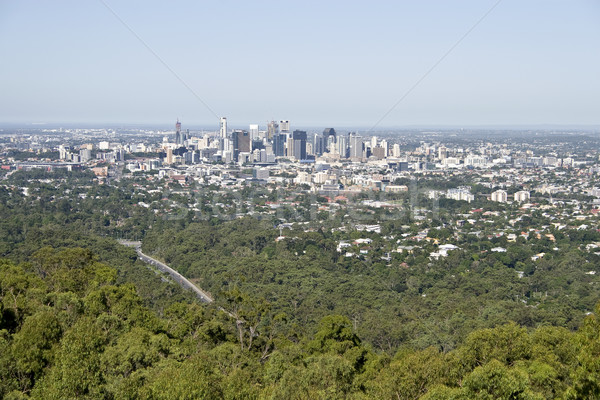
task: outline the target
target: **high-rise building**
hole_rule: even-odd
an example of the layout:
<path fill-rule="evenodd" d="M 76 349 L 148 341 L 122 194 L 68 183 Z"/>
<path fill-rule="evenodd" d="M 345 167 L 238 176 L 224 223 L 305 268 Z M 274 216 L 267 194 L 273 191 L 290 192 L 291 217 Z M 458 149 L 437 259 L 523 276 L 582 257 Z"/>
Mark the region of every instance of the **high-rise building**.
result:
<path fill-rule="evenodd" d="M 250 145 L 251 152 L 252 151 L 256 149 L 265 149 L 265 145 L 263 141 L 259 139 L 255 140 L 251 140 Z"/>
<path fill-rule="evenodd" d="M 338 137 L 336 142 L 335 145 L 336 152 L 343 158 L 347 158 L 348 156 L 348 141 L 346 136 L 342 135 Z"/>
<path fill-rule="evenodd" d="M 469 202 L 469 203 L 474 200 L 474 195 L 470 194 L 470 189 L 465 187 L 460 187 L 458 188 L 448 189 L 446 193 L 446 197 L 450 199 L 456 200 L 460 200 Z"/>
<path fill-rule="evenodd" d="M 323 132 L 323 137 L 327 138 L 330 136 L 336 137 L 336 133 L 334 128 L 325 128 Z"/>
<path fill-rule="evenodd" d="M 221 155 L 222 155 L 224 151 L 229 151 L 231 150 L 228 145 L 227 140 L 228 140 L 227 133 L 227 121 L 226 117 L 221 117 L 220 120 L 220 127 L 218 141 L 218 149 L 221 153 Z"/>
<path fill-rule="evenodd" d="M 326 150 L 325 145 L 326 141 L 324 136 L 321 136 L 317 134 L 315 134 L 313 138 L 312 145 L 313 151 L 315 155 L 322 155 Z"/>
<path fill-rule="evenodd" d="M 175 127 L 176 127 L 175 138 L 175 143 L 178 145 L 182 145 L 184 140 L 183 139 L 181 133 L 181 124 L 178 118 Z"/>
<path fill-rule="evenodd" d="M 307 140 L 307 135 L 306 131 L 294 130 L 292 135 L 293 143 L 293 152 L 292 154 L 296 160 L 306 160 L 307 158 L 306 144 Z"/>
<path fill-rule="evenodd" d="M 279 134 L 279 125 L 275 122 L 277 121 L 272 121 L 268 123 L 267 130 L 267 138 L 270 139 L 274 139 L 275 135 Z"/>
<path fill-rule="evenodd" d="M 234 160 L 238 160 L 239 153 L 247 153 L 251 152 L 251 144 L 250 135 L 248 131 L 242 130 L 234 130 L 232 136 L 233 140 L 234 156 Z"/>
<path fill-rule="evenodd" d="M 381 140 L 380 143 L 380 148 L 381 146 L 384 150 L 384 157 L 388 157 L 389 155 L 389 144 L 387 140 Z"/>
<path fill-rule="evenodd" d="M 438 159 L 441 160 L 445 160 L 447 157 L 447 148 L 443 146 L 442 146 L 438 148 Z"/>
<path fill-rule="evenodd" d="M 503 190 L 497 190 L 491 194 L 491 201 L 505 203 L 507 202 L 507 192 Z"/>
<path fill-rule="evenodd" d="M 289 120 L 281 120 L 279 124 L 281 133 L 290 133 L 290 124 Z"/>
<path fill-rule="evenodd" d="M 86 162 L 92 159 L 92 153 L 90 149 L 85 148 L 80 150 L 80 158 L 81 162 Z"/>
<path fill-rule="evenodd" d="M 232 139 L 228 137 L 228 138 L 221 139 L 222 145 L 222 151 L 223 153 L 228 152 L 231 154 L 233 154 L 233 143 Z"/>
<path fill-rule="evenodd" d="M 286 135 L 282 133 L 283 136 L 286 137 L 286 147 L 285 152 L 287 157 L 293 157 L 294 155 L 294 142 L 292 137 L 291 136 L 289 137 Z"/>
<path fill-rule="evenodd" d="M 225 139 L 227 136 L 227 118 L 225 117 L 221 117 L 220 120 L 220 135 L 219 135 L 221 139 Z"/>
<path fill-rule="evenodd" d="M 59 147 L 59 158 L 62 160 L 66 159 L 69 151 L 68 147 L 65 147 L 65 146 L 61 144 Z"/>
<path fill-rule="evenodd" d="M 323 137 L 322 150 L 319 154 L 325 153 L 326 152 L 330 152 L 334 151 L 333 145 L 334 146 L 336 142 L 336 133 L 334 128 L 326 128 L 323 132 Z"/>
<path fill-rule="evenodd" d="M 376 147 L 377 147 L 378 141 L 378 140 L 377 136 L 373 136 L 372 138 L 371 136 L 370 146 L 372 149 Z"/>
<path fill-rule="evenodd" d="M 383 147 L 379 146 L 378 146 L 371 149 L 373 157 L 379 160 L 384 159 L 386 156 L 385 150 Z"/>
<path fill-rule="evenodd" d="M 277 157 L 281 157 L 285 155 L 285 150 L 286 136 L 287 135 L 278 133 L 273 136 L 272 149 L 273 147 L 273 154 Z"/>
<path fill-rule="evenodd" d="M 306 145 L 306 156 L 308 160 L 309 156 L 315 156 L 314 150 L 313 147 L 313 143 L 307 140 Z"/>
<path fill-rule="evenodd" d="M 522 202 L 529 201 L 530 197 L 530 192 L 528 191 L 519 191 L 515 193 L 514 194 L 514 201 L 517 202 Z"/>
<path fill-rule="evenodd" d="M 258 138 L 259 136 L 259 125 L 257 124 L 250 124 L 249 127 L 249 132 L 251 140 L 254 140 Z"/>
<path fill-rule="evenodd" d="M 363 159 L 363 138 L 355 133 L 349 133 L 349 157 L 355 159 Z"/>

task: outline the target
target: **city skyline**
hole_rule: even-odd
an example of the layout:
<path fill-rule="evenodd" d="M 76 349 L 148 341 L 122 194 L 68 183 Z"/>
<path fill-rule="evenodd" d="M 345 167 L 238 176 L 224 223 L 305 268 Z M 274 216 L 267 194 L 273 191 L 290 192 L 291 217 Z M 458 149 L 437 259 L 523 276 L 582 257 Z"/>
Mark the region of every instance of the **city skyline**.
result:
<path fill-rule="evenodd" d="M 600 46 L 599 5 L 592 1 L 579 1 L 568 4 L 556 1 L 533 1 L 526 4 L 508 0 L 479 2 L 462 0 L 459 5 L 433 1 L 427 4 L 381 2 L 375 8 L 352 2 L 286 4 L 263 2 L 248 4 L 193 4 L 185 2 L 173 5 L 150 2 L 131 4 L 62 1 L 50 4 L 37 1 L 0 4 L 0 52 L 11 55 L 1 65 L 0 124 L 65 123 L 169 124 L 176 116 L 188 126 L 218 126 L 218 115 L 227 115 L 234 127 L 258 122 L 262 128 L 271 119 L 290 118 L 294 129 L 321 126 L 376 128 L 394 127 L 547 126 L 599 126 L 600 80 L 596 72 L 600 56 L 594 49 Z"/>

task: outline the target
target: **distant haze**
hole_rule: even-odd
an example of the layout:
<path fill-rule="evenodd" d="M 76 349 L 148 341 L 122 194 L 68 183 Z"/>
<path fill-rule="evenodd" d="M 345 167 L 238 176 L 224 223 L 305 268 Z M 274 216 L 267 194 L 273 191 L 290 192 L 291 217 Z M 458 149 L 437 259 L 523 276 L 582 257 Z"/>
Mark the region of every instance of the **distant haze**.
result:
<path fill-rule="evenodd" d="M 503 0 L 398 106 L 382 119 L 397 101 L 497 2 L 484 0 L 383 1 L 379 2 L 339 1 L 174 2 L 105 0 L 107 5 L 218 115 L 227 116 L 232 127 L 284 118 L 294 126 L 397 126 L 600 126 L 600 2 L 593 0 Z M 23 1 L 0 1 L 0 123 L 125 123 L 170 126 L 177 118 L 191 126 L 217 126 L 217 118 L 99 1 Z"/>

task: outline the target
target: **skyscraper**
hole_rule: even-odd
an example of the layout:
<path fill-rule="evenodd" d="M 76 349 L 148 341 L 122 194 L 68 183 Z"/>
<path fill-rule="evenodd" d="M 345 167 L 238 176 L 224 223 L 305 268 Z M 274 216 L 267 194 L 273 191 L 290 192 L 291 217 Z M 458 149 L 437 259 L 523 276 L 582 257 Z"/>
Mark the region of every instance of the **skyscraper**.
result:
<path fill-rule="evenodd" d="M 259 125 L 257 124 L 250 124 L 249 127 L 249 132 L 251 140 L 254 140 L 258 138 L 259 136 Z"/>
<path fill-rule="evenodd" d="M 439 160 L 445 160 L 447 157 L 447 148 L 443 146 L 442 146 L 438 148 L 438 156 Z"/>
<path fill-rule="evenodd" d="M 221 117 L 220 120 L 220 138 L 225 139 L 227 136 L 227 118 L 225 117 Z"/>
<path fill-rule="evenodd" d="M 289 120 L 281 120 L 279 124 L 281 133 L 290 133 L 290 124 Z"/>
<path fill-rule="evenodd" d="M 378 141 L 378 140 L 377 136 L 372 136 L 371 138 L 370 145 L 370 146 L 373 150 L 373 148 L 377 147 Z"/>
<path fill-rule="evenodd" d="M 175 143 L 178 145 L 182 145 L 183 143 L 183 139 L 181 133 L 181 124 L 178 118 L 175 127 L 176 127 L 175 138 Z"/>
<path fill-rule="evenodd" d="M 275 135 L 279 134 L 279 125 L 275 122 L 277 121 L 272 121 L 268 123 L 267 130 L 267 138 L 270 139 L 274 139 L 275 137 Z"/>
<path fill-rule="evenodd" d="M 342 135 L 338 137 L 335 145 L 335 149 L 338 154 L 343 158 L 347 158 L 348 156 L 348 144 L 347 137 Z"/>
<path fill-rule="evenodd" d="M 284 134 L 276 133 L 273 137 L 273 142 L 272 148 L 273 146 L 273 154 L 277 157 L 281 157 L 285 155 L 285 151 L 286 135 Z"/>
<path fill-rule="evenodd" d="M 306 160 L 307 156 L 306 147 L 307 135 L 306 131 L 294 130 L 292 135 L 293 143 L 293 152 L 292 154 L 296 160 Z"/>
<path fill-rule="evenodd" d="M 251 150 L 251 142 L 249 132 L 244 130 L 234 130 L 232 135 L 233 139 L 234 155 L 234 160 L 238 160 L 239 153 L 249 153 Z"/>
<path fill-rule="evenodd" d="M 324 136 L 321 136 L 317 134 L 315 134 L 313 140 L 313 151 L 315 155 L 322 155 L 325 151 L 325 145 L 326 141 Z"/>
<path fill-rule="evenodd" d="M 226 117 L 221 117 L 220 120 L 220 127 L 219 136 L 218 141 L 219 139 L 219 146 L 218 148 L 221 152 L 230 150 L 227 148 L 229 147 L 227 143 L 227 121 Z"/>
<path fill-rule="evenodd" d="M 349 133 L 349 148 L 350 152 L 349 157 L 355 159 L 363 159 L 363 138 L 355 133 Z"/>
<path fill-rule="evenodd" d="M 336 133 L 334 128 L 325 128 L 323 132 L 323 137 L 328 138 L 330 136 L 336 136 Z"/>
<path fill-rule="evenodd" d="M 323 148 L 322 152 L 330 152 L 334 150 L 334 146 L 336 142 L 336 133 L 334 128 L 326 128 L 323 132 Z"/>

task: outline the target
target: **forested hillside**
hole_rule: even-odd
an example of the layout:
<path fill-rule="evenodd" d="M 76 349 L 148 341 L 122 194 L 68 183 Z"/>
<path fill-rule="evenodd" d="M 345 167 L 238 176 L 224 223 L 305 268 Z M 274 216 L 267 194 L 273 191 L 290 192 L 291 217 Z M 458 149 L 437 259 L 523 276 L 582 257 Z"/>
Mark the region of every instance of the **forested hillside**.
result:
<path fill-rule="evenodd" d="M 596 313 L 587 317 L 578 332 L 556 327 L 540 327 L 530 331 L 513 323 L 472 332 L 455 350 L 444 352 L 438 346 L 418 350 L 404 347 L 391 357 L 366 345 L 356 333 L 349 318 L 337 315 L 327 315 L 306 335 L 300 334 L 284 315 L 272 313 L 268 303 L 251 297 L 234 287 L 226 294 L 230 314 L 193 303 L 174 303 L 160 316 L 146 307 L 132 285 L 115 285 L 116 270 L 102 263 L 89 251 L 78 248 L 57 251 L 46 247 L 18 266 L 6 260 L 0 261 L 0 396 L 7 399 L 114 398 L 176 398 L 367 399 L 442 399 L 491 398 L 495 399 L 598 398 L 600 394 L 600 322 Z"/>
<path fill-rule="evenodd" d="M 492 327 L 512 321 L 531 328 L 543 325 L 577 328 L 586 312 L 592 310 L 600 295 L 596 274 L 600 256 L 579 250 L 580 246 L 597 238 L 596 232 L 586 239 L 578 232 L 556 233 L 558 243 L 535 239 L 526 244 L 520 242 L 508 243 L 506 253 L 482 252 L 482 248 L 494 246 L 491 242 L 481 240 L 464 243 L 447 257 L 434 260 L 424 257 L 424 252 L 416 250 L 412 254 L 398 255 L 389 262 L 380 260 L 381 253 L 360 257 L 345 257 L 336 250 L 336 244 L 343 238 L 369 237 L 373 248 L 382 247 L 382 235 L 357 232 L 346 234 L 324 230 L 307 232 L 301 227 L 287 231 L 285 240 L 276 241 L 279 232 L 270 225 L 251 219 L 243 219 L 214 225 L 208 222 L 192 223 L 188 227 L 149 232 L 144 241 L 144 249 L 149 254 L 153 253 L 187 276 L 197 279 L 201 287 L 212 292 L 215 298 L 233 282 L 249 293 L 269 299 L 276 310 L 284 313 L 307 334 L 323 316 L 333 313 L 347 316 L 360 336 L 377 349 L 393 353 L 401 344 L 423 349 L 431 345 L 449 351 L 465 339 L 472 330 Z M 533 263 L 531 255 L 559 245 L 563 252 L 549 255 Z"/>
<path fill-rule="evenodd" d="M 0 397 L 7 398 L 374 398 L 412 399 L 481 398 L 599 398 L 600 345 L 596 303 L 600 297 L 600 257 L 595 250 L 600 244 L 600 234 L 594 226 L 565 224 L 559 229 L 547 214 L 506 207 L 514 217 L 514 232 L 529 231 L 512 241 L 497 232 L 506 221 L 493 205 L 488 214 L 470 209 L 466 202 L 449 202 L 435 219 L 417 221 L 406 215 L 396 219 L 383 219 L 384 210 L 366 208 L 366 214 L 384 220 L 380 232 L 368 232 L 355 223 L 344 221 L 347 208 L 309 222 L 280 224 L 277 215 L 251 216 L 208 217 L 178 206 L 196 201 L 205 208 L 215 199 L 206 193 L 195 197 L 180 191 L 158 191 L 159 184 L 141 191 L 135 177 L 109 186 L 90 181 L 90 173 L 52 173 L 16 171 L 0 189 L 0 351 Z M 137 259 L 135 250 L 117 244 L 120 237 L 143 239 L 143 251 L 163 260 L 212 294 L 216 303 L 204 306 L 170 280 Z M 450 213 L 471 213 L 461 229 L 448 222 Z M 299 217 L 309 214 L 310 199 L 302 193 L 290 205 L 306 206 Z M 454 243 L 446 256 L 433 257 L 445 243 Z M 233 195 L 225 190 L 218 199 L 222 205 Z"/>
<path fill-rule="evenodd" d="M 548 225 L 553 242 L 545 234 L 509 242 L 505 236 L 495 238 L 495 226 L 504 220 L 500 217 L 486 217 L 479 213 L 469 229 L 481 232 L 481 237 L 462 233 L 445 222 L 452 215 L 469 209 L 467 202 L 448 201 L 435 220 L 421 222 L 412 220 L 408 215 L 385 222 L 382 233 L 361 232 L 343 221 L 344 209 L 327 219 L 292 225 L 279 231 L 272 218 L 206 219 L 190 211 L 183 212 L 172 204 L 186 204 L 194 200 L 206 207 L 218 194 L 187 197 L 180 191 L 161 191 L 158 183 L 142 191 L 136 178 L 105 186 L 91 180 L 92 176 L 85 172 L 16 171 L 6 181 L 0 190 L 0 233 L 0 254 L 18 263 L 30 259 L 33 253 L 45 246 L 56 248 L 83 247 L 97 254 L 100 260 L 115 267 L 118 272 L 117 283 L 133 283 L 146 304 L 160 312 L 172 302 L 192 298 L 165 278 L 148 270 L 148 266 L 136 260 L 135 252 L 118 244 L 107 236 L 143 239 L 143 251 L 163 260 L 208 291 L 221 303 L 226 300 L 220 294 L 235 286 L 249 294 L 267 299 L 273 310 L 285 314 L 301 334 L 309 334 L 324 316 L 334 313 L 347 317 L 363 340 L 379 350 L 392 354 L 402 345 L 422 349 L 433 345 L 447 352 L 460 344 L 472 330 L 493 327 L 510 321 L 529 328 L 546 325 L 575 329 L 600 298 L 600 256 L 587 249 L 600 243 L 600 233 L 595 229 L 555 229 L 548 218 L 538 212 L 524 215 L 517 209 L 516 229 Z M 438 244 L 410 239 L 425 229 L 432 240 L 454 242 L 458 248 L 442 258 L 434 259 L 428 255 L 438 249 Z M 347 257 L 338 247 L 344 241 L 357 256 Z M 398 238 L 411 252 L 393 253 Z M 370 240 L 369 245 L 352 244 L 359 240 Z M 374 208 L 372 219 L 383 211 Z M 542 252 L 545 256 L 535 261 L 531 259 Z M 225 192 L 222 202 L 232 201 Z M 267 198 L 255 197 L 256 202 L 265 202 Z M 501 246 L 506 252 L 490 251 Z M 298 196 L 301 205 L 307 196 Z M 502 207 L 491 203 L 490 210 Z"/>
<path fill-rule="evenodd" d="M 83 172 L 49 172 L 35 171 L 17 171 L 8 181 L 13 185 L 10 191 L 0 186 L 0 256 L 9 258 L 18 263 L 28 260 L 37 251 L 46 246 L 58 249 L 65 248 L 82 247 L 94 253 L 101 261 L 109 264 L 117 270 L 116 283 L 133 283 L 145 304 L 159 311 L 174 301 L 189 300 L 194 297 L 149 270 L 147 265 L 138 260 L 134 250 L 120 245 L 113 238 L 107 237 L 115 225 L 119 224 L 126 232 L 132 225 L 141 230 L 152 224 L 144 219 L 153 217 L 132 205 L 130 191 L 99 185 L 94 182 L 90 185 L 91 174 Z M 31 196 L 25 196 L 23 188 L 27 188 Z"/>

